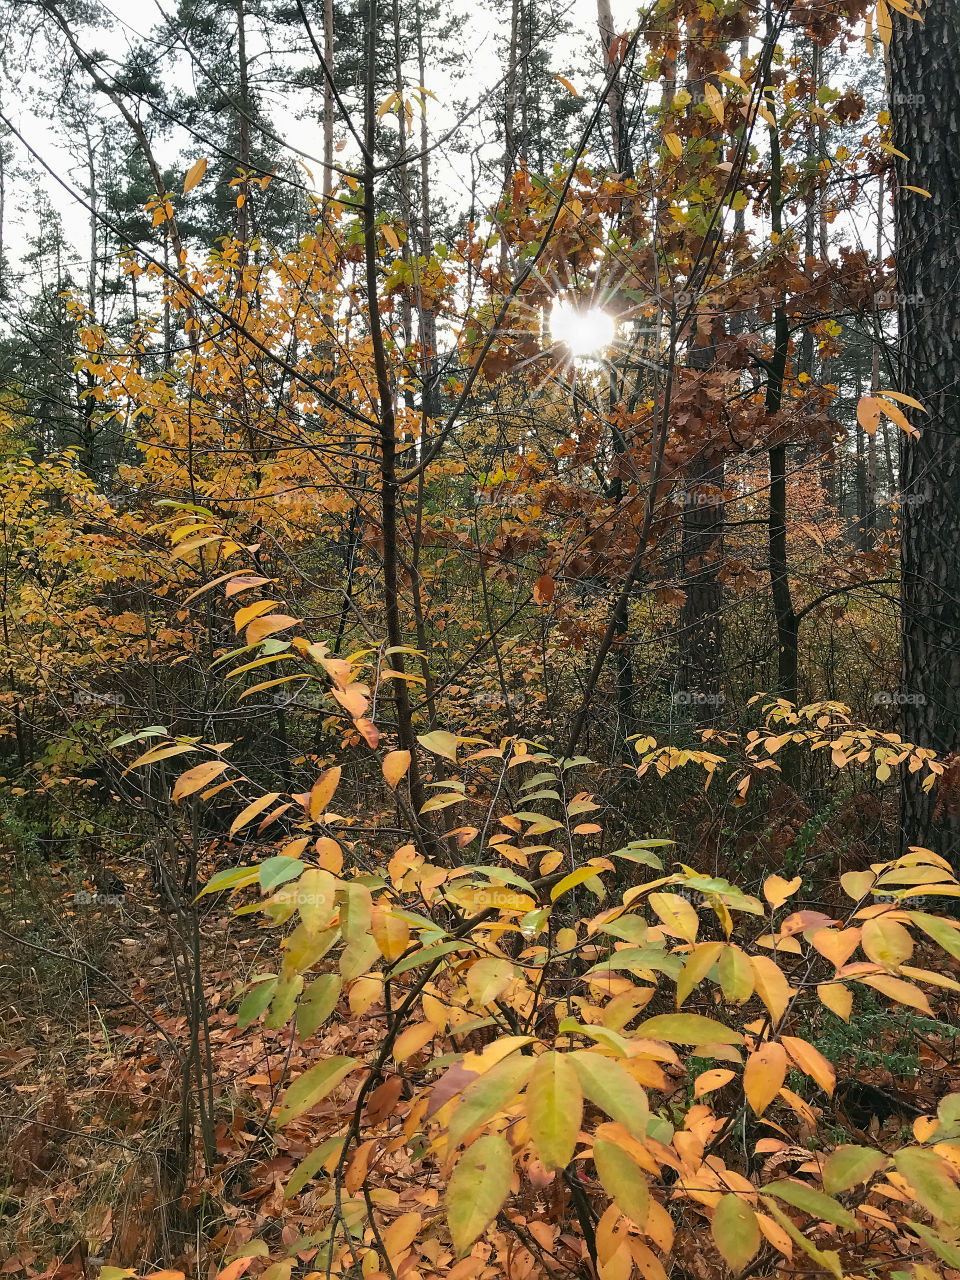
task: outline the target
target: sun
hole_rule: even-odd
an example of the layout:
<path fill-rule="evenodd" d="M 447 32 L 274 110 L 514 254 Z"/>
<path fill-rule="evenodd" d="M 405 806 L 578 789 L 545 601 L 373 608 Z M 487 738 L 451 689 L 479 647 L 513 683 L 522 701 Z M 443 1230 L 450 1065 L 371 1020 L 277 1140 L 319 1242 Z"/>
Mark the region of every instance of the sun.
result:
<path fill-rule="evenodd" d="M 582 360 L 597 358 L 614 342 L 616 329 L 614 317 L 604 310 L 594 307 L 578 307 L 569 301 L 555 301 L 552 308 L 550 322 L 552 339 L 565 345 L 574 359 Z"/>

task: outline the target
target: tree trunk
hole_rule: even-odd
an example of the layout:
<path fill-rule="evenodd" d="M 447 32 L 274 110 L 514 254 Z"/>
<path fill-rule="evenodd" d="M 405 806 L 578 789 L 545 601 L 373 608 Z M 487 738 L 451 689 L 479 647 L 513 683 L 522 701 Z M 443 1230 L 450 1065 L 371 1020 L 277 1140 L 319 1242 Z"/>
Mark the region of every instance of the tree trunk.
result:
<path fill-rule="evenodd" d="M 903 737 L 946 756 L 960 750 L 960 391 L 957 384 L 960 365 L 960 171 L 956 162 L 960 133 L 960 6 L 938 3 L 925 9 L 922 23 L 895 15 L 891 59 L 891 108 L 894 146 L 910 160 L 897 160 L 896 224 L 902 391 L 920 400 L 928 414 L 910 414 L 922 434 L 902 441 L 900 487 L 905 501 L 901 509 L 902 687 L 900 691 Z M 945 856 L 960 871 L 960 820 L 943 787 L 926 796 L 916 774 L 904 776 L 901 794 L 901 832 L 903 844 L 930 847 Z M 929 198 L 907 189 L 908 185 L 925 188 Z"/>
<path fill-rule="evenodd" d="M 332 88 L 334 45 L 333 0 L 324 0 L 324 58 L 327 74 L 324 78 L 323 113 L 323 138 L 324 170 L 322 192 L 325 209 L 333 190 L 334 120 L 334 108 Z"/>

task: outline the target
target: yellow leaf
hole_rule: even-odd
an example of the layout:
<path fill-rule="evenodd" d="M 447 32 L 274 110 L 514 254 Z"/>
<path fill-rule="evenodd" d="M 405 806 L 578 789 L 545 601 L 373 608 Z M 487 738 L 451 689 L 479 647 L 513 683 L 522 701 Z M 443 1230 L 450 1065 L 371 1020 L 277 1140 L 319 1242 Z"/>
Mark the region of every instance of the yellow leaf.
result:
<path fill-rule="evenodd" d="M 769 904 L 775 909 L 779 908 L 802 884 L 802 877 L 797 876 L 789 882 L 775 874 L 768 877 L 764 883 L 763 890 L 764 896 Z"/>
<path fill-rule="evenodd" d="M 674 933 L 691 944 L 695 943 L 699 925 L 699 918 L 695 909 L 689 901 L 677 894 L 665 893 L 651 893 L 648 900 L 650 905 L 670 932 Z"/>
<path fill-rule="evenodd" d="M 186 195 L 203 179 L 207 168 L 207 158 L 201 157 L 191 166 L 186 175 L 183 186 L 183 194 Z"/>
<path fill-rule="evenodd" d="M 391 789 L 395 789 L 410 767 L 411 755 L 408 750 L 394 750 L 387 753 L 383 760 L 382 767 L 384 778 Z"/>
<path fill-rule="evenodd" d="M 388 908 L 378 904 L 374 906 L 372 913 L 372 934 L 382 955 L 391 963 L 399 958 L 407 948 L 411 934 L 410 926 L 407 921 Z"/>
<path fill-rule="evenodd" d="M 222 761 L 207 761 L 188 770 L 177 779 L 172 792 L 172 798 L 175 803 L 184 798 L 202 789 L 229 767 L 229 763 Z"/>
<path fill-rule="evenodd" d="M 822 1003 L 834 1013 L 846 1022 L 849 1022 L 853 1001 L 852 993 L 846 986 L 839 982 L 821 984 L 817 986 L 817 993 Z"/>
<path fill-rule="evenodd" d="M 277 632 L 298 624 L 298 620 L 288 615 L 276 614 L 260 618 L 250 623 L 246 632 L 246 641 L 248 645 L 256 645 L 264 639 Z"/>
<path fill-rule="evenodd" d="M 235 614 L 234 620 L 235 632 L 239 633 L 249 622 L 265 613 L 271 608 L 281 602 L 274 600 L 260 600 L 241 609 Z"/>
<path fill-rule="evenodd" d="M 671 154 L 679 160 L 682 156 L 682 143 L 678 135 L 672 132 L 664 134 L 663 140 Z"/>
<path fill-rule="evenodd" d="M 399 239 L 393 228 L 388 224 L 384 223 L 380 228 L 387 243 L 395 252 L 399 252 L 401 247 Z"/>
<path fill-rule="evenodd" d="M 779 966 L 768 956 L 754 956 L 750 958 L 754 974 L 756 991 L 776 1022 L 780 1020 L 788 1005 L 793 991 Z"/>
<path fill-rule="evenodd" d="M 704 98 L 711 111 L 721 125 L 724 123 L 724 107 L 723 100 L 719 92 L 714 85 L 704 82 Z"/>
<path fill-rule="evenodd" d="M 909 932 L 900 924 L 888 918 L 880 917 L 867 920 L 862 928 L 861 943 L 863 950 L 868 957 L 876 963 L 891 971 L 896 972 L 904 961 L 909 960 L 914 948 L 914 942 Z"/>

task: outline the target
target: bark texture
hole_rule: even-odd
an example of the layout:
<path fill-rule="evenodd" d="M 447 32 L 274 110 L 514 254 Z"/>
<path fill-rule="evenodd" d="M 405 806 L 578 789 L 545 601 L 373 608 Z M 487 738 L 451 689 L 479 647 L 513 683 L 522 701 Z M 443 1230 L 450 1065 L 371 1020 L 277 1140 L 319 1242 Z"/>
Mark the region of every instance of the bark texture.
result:
<path fill-rule="evenodd" d="M 909 413 L 923 434 L 901 442 L 902 687 L 899 691 L 904 737 L 948 757 L 960 749 L 960 4 L 936 2 L 923 7 L 923 23 L 894 14 L 890 85 L 894 144 L 909 160 L 897 160 L 896 221 L 902 391 L 919 399 L 929 414 Z M 904 843 L 932 847 L 960 869 L 960 774 L 955 765 L 930 797 L 922 793 L 915 776 L 905 779 L 901 796 L 901 834 Z M 905 189 L 907 184 L 928 190 L 930 199 Z"/>

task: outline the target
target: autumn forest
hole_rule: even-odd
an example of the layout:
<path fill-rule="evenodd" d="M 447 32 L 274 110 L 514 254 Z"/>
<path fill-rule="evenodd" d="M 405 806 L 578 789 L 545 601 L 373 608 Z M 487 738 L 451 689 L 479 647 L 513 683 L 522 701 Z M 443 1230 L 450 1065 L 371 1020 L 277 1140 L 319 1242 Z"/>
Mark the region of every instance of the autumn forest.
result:
<path fill-rule="evenodd" d="M 960 6 L 941 0 L 267 0 L 0 0 L 0 1277 L 16 1280 L 802 1280 L 960 1280 Z"/>

